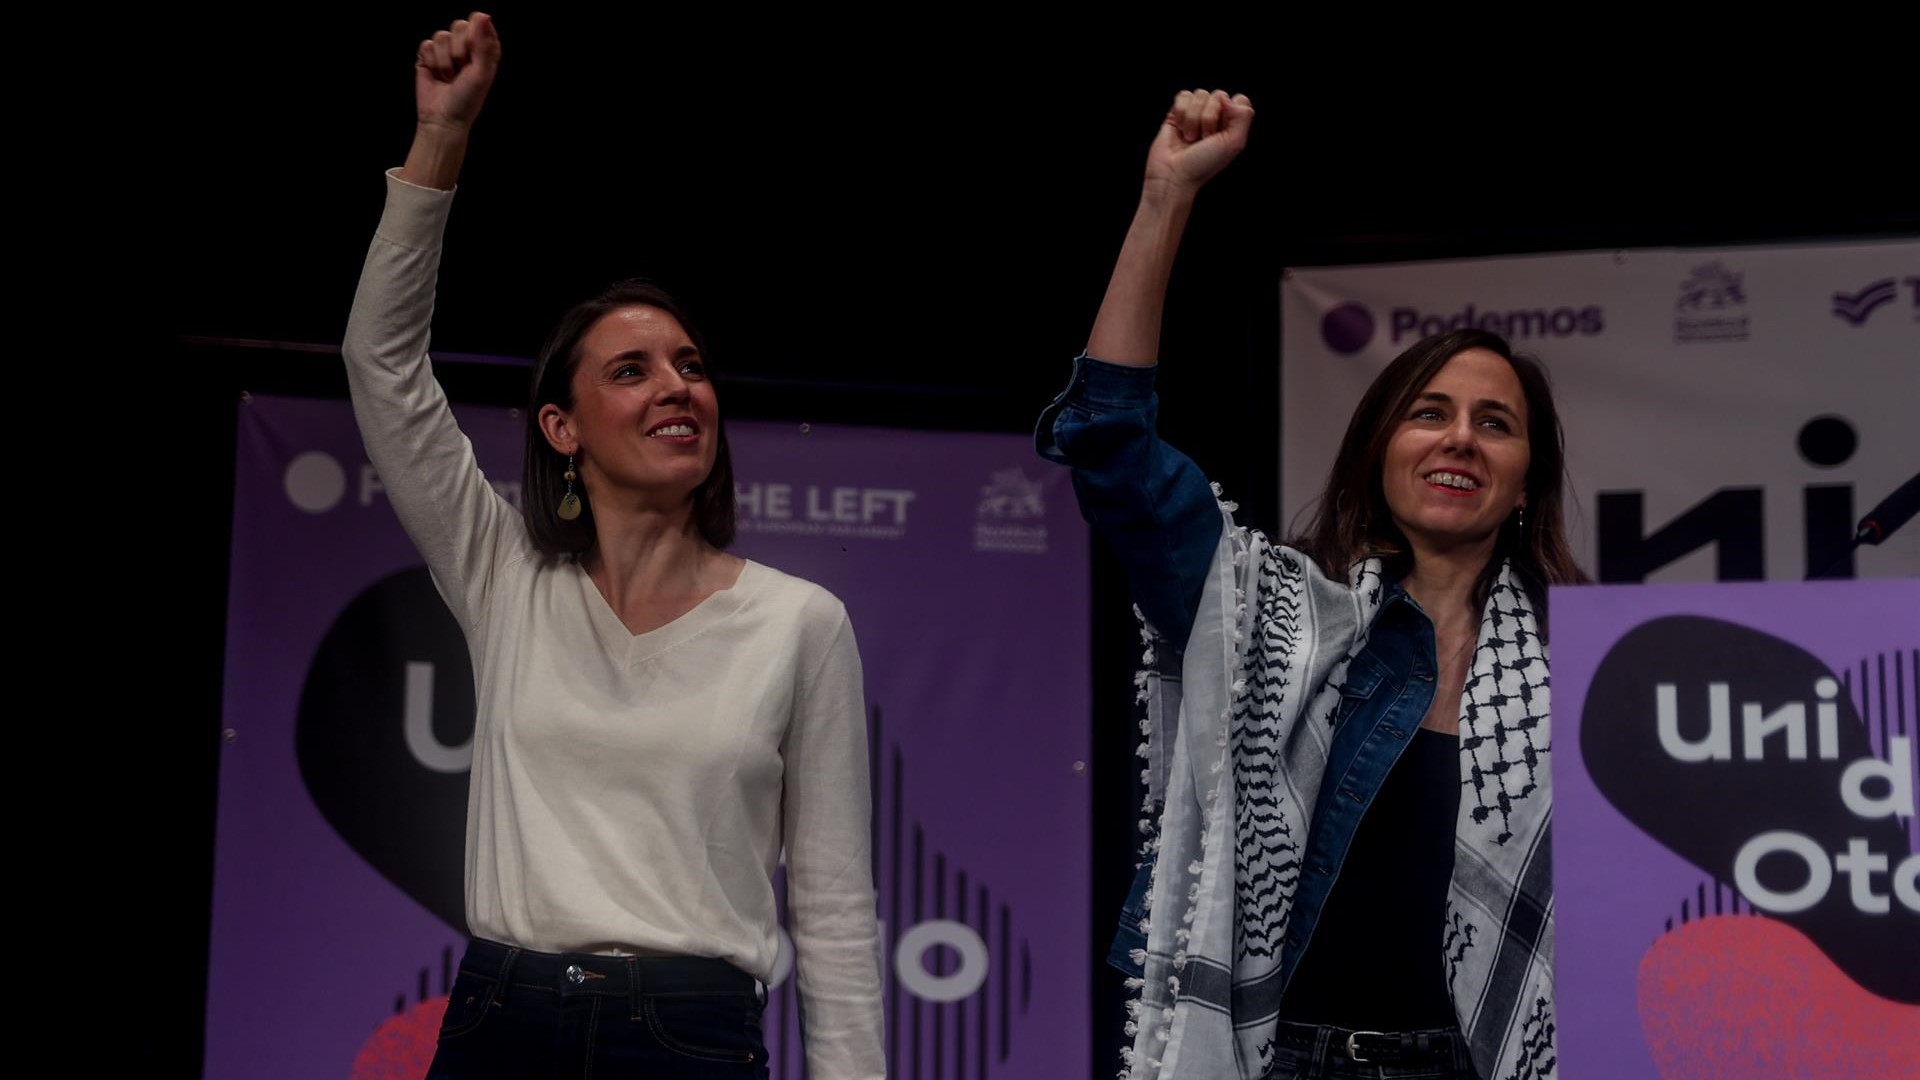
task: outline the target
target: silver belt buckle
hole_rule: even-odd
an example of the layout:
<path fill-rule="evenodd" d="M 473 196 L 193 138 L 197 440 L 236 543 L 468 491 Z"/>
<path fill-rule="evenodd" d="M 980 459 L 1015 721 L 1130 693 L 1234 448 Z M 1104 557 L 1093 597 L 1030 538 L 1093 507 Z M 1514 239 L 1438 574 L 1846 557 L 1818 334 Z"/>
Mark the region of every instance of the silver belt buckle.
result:
<path fill-rule="evenodd" d="M 1370 1059 L 1362 1056 L 1357 1046 L 1357 1039 L 1362 1036 L 1377 1037 L 1385 1037 L 1385 1033 L 1373 1031 L 1352 1031 L 1346 1041 L 1346 1049 L 1350 1060 L 1359 1063 L 1368 1063 Z"/>

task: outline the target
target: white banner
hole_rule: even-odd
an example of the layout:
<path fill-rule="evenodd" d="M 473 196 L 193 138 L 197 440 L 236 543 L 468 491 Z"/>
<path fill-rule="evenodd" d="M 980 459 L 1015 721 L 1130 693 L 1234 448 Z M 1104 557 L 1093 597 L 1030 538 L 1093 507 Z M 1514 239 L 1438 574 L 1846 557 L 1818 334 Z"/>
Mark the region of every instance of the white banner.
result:
<path fill-rule="evenodd" d="M 1367 385 L 1396 355 L 1427 335 L 1467 325 L 1493 330 L 1547 363 L 1566 428 L 1570 524 L 1580 562 L 1599 579 L 1619 581 L 1798 580 L 1841 551 L 1859 518 L 1920 468 L 1920 241 L 1827 246 L 1632 251 L 1291 270 L 1282 285 L 1282 510 L 1289 530 L 1305 523 L 1301 512 L 1318 495 L 1352 411 Z M 1920 576 L 1920 521 L 1879 547 L 1862 547 L 1853 562 L 1856 577 Z"/>

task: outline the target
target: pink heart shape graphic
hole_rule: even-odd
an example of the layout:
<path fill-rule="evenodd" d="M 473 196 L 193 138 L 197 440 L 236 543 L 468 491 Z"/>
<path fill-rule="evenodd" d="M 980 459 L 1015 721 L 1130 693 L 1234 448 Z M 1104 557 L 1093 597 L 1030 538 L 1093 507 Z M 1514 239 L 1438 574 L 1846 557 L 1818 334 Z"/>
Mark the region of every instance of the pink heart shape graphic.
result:
<path fill-rule="evenodd" d="M 1640 962 L 1637 984 L 1638 1013 L 1656 1067 L 1664 1080 L 1772 1080 L 1888 1080 L 1920 1077 L 1920 1007 L 1898 1003 L 1866 991 L 1839 969 L 1801 931 L 1769 918 L 1753 916 L 1712 916 L 1693 921 L 1657 939 Z"/>
<path fill-rule="evenodd" d="M 349 1080 L 420 1080 L 426 1075 L 437 1047 L 439 1029 L 449 1000 L 443 995 L 426 1000 L 382 1023 L 362 1046 L 353 1064 Z"/>

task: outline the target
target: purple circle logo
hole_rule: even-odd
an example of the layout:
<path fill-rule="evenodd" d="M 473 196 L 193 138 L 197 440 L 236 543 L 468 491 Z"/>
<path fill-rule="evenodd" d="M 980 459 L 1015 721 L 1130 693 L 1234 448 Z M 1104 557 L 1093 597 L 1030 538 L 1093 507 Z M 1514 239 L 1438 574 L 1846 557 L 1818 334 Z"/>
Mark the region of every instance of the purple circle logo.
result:
<path fill-rule="evenodd" d="M 1371 341 L 1375 328 L 1374 320 L 1367 308 L 1356 302 L 1345 302 L 1328 311 L 1323 318 L 1321 328 L 1324 340 L 1335 351 L 1343 355 L 1351 355 L 1365 348 Z"/>

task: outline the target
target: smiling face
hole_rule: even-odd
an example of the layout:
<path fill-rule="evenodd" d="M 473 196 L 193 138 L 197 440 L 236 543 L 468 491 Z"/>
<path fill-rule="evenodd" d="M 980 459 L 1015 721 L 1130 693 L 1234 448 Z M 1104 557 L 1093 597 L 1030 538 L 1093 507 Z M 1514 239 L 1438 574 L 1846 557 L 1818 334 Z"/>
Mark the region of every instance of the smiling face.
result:
<path fill-rule="evenodd" d="M 1471 348 L 1454 355 L 1420 391 L 1395 424 L 1382 461 L 1380 483 L 1393 521 L 1417 549 L 1439 550 L 1492 541 L 1503 522 L 1526 501 L 1525 483 L 1531 461 L 1526 394 L 1511 364 L 1489 349 Z"/>
<path fill-rule="evenodd" d="M 567 411 L 550 404 L 543 409 L 541 424 L 556 451 L 577 456 L 582 480 L 591 499 L 602 501 L 617 493 L 630 493 L 650 502 L 687 500 L 712 471 L 719 448 L 719 414 L 716 396 L 697 346 L 674 316 L 655 306 L 623 306 L 601 317 L 581 338 L 572 383 L 573 407 Z"/>

